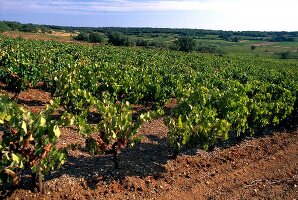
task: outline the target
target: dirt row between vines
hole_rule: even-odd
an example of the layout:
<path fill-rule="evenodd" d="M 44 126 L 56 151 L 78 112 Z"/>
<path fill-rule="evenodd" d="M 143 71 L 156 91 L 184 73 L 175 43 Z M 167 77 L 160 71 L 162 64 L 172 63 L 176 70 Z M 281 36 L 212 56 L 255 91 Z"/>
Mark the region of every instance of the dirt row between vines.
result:
<path fill-rule="evenodd" d="M 248 138 L 236 145 L 228 145 L 224 148 L 217 148 L 209 153 L 198 149 L 191 149 L 183 152 L 176 159 L 172 159 L 170 151 L 167 145 L 167 129 L 162 118 L 144 124 L 139 133 L 142 137 L 142 141 L 131 149 L 124 149 L 119 153 L 120 169 L 115 170 L 112 155 L 105 155 L 91 156 L 87 153 L 76 149 L 69 150 L 68 160 L 62 168 L 48 175 L 45 181 L 45 194 L 34 193 L 25 185 L 21 185 L 17 190 L 11 191 L 2 189 L 0 198 L 9 199 L 111 199 L 244 199 L 298 199 L 298 138 L 297 123 L 289 130 L 274 132 L 259 138 Z M 21 93 L 19 103 L 25 107 L 35 112 L 42 110 L 45 103 L 51 99 L 50 94 L 39 90 L 31 89 Z M 64 128 L 58 145 L 63 148 L 70 144 L 79 144 L 84 145 L 84 140 L 74 129 Z M 0 94 L 8 92 L 0 89 Z"/>

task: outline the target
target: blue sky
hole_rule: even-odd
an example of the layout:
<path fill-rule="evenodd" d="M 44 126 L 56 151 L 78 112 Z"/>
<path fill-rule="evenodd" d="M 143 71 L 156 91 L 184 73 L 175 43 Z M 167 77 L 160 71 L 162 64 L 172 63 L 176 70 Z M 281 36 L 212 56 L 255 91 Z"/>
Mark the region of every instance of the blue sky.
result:
<path fill-rule="evenodd" d="M 195 28 L 229 30 L 246 30 L 289 31 L 298 31 L 298 25 L 297 21 L 298 17 L 298 0 L 199 0 L 142 0 L 138 1 L 134 0 L 53 0 L 0 0 L 0 20 L 18 21 L 24 23 L 31 23 L 74 26 L 90 26 L 99 27 L 103 26 L 132 27 L 158 27 L 181 28 Z"/>

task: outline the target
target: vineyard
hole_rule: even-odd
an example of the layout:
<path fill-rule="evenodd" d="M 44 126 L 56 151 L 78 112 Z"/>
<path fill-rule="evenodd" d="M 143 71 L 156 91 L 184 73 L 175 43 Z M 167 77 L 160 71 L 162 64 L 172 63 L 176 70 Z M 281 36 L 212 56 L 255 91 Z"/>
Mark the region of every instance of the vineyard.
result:
<path fill-rule="evenodd" d="M 19 38 L 12 39 L 0 36 L 0 81 L 5 91 L 14 95 L 0 95 L 0 173 L 0 183 L 5 188 L 18 186 L 26 176 L 30 174 L 32 187 L 45 194 L 43 183 L 43 179 L 67 162 L 67 154 L 70 149 L 82 149 L 92 156 L 111 153 L 115 171 L 124 167 L 118 155 L 120 150 L 136 146 L 143 138 L 139 133 L 143 126 L 154 120 L 161 120 L 167 130 L 165 152 L 169 152 L 171 158 L 177 159 L 180 153 L 195 148 L 210 151 L 229 141 L 262 135 L 266 131 L 285 124 L 297 115 L 298 103 L 298 62 L 293 60 L 279 60 L 271 58 L 203 54 L 131 47 L 117 47 L 98 45 L 69 44 L 51 41 L 26 40 Z M 42 110 L 35 112 L 21 106 L 20 94 L 31 89 L 37 89 L 50 94 L 51 99 Z M 57 145 L 65 128 L 72 129 L 84 139 L 84 144 L 72 144 L 62 148 Z"/>

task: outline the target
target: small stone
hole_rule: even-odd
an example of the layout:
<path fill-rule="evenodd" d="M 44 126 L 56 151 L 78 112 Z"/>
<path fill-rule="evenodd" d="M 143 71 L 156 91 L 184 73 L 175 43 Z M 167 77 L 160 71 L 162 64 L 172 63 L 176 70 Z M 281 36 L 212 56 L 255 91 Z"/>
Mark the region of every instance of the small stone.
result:
<path fill-rule="evenodd" d="M 191 177 L 188 173 L 187 175 L 186 173 L 185 178 L 191 178 Z"/>

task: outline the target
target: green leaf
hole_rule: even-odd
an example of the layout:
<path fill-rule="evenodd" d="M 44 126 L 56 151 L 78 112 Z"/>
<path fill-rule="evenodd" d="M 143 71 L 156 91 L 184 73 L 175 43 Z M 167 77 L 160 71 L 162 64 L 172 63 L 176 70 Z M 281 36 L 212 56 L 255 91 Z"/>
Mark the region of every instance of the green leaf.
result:
<path fill-rule="evenodd" d="M 4 124 L 4 121 L 0 119 L 0 124 Z"/>
<path fill-rule="evenodd" d="M 46 124 L 46 119 L 43 117 L 41 117 L 40 120 L 40 127 L 44 127 Z"/>
<path fill-rule="evenodd" d="M 113 131 L 112 130 L 113 134 L 112 135 L 113 139 L 117 139 L 115 138 L 117 137 L 115 132 Z"/>
<path fill-rule="evenodd" d="M 21 111 L 24 113 L 27 111 L 22 107 L 19 108 L 20 110 Z"/>
<path fill-rule="evenodd" d="M 22 161 L 20 162 L 20 166 L 18 167 L 23 168 L 24 168 L 24 165 Z"/>
<path fill-rule="evenodd" d="M 58 125 L 55 125 L 53 129 L 53 131 L 56 137 L 58 138 L 61 134 L 60 130 Z"/>
<path fill-rule="evenodd" d="M 3 120 L 5 119 L 6 115 L 7 114 L 3 112 L 1 113 L 0 114 L 0 119 Z"/>
<path fill-rule="evenodd" d="M 178 128 L 183 128 L 183 123 L 182 122 L 181 115 L 179 115 L 178 120 Z"/>
<path fill-rule="evenodd" d="M 23 119 L 25 120 L 29 120 L 31 117 L 31 113 L 29 112 L 24 112 L 23 115 Z"/>
<path fill-rule="evenodd" d="M 23 121 L 22 124 L 21 128 L 23 129 L 26 134 L 27 134 L 27 126 L 25 121 Z"/>
<path fill-rule="evenodd" d="M 9 122 L 11 119 L 12 118 L 11 115 L 6 115 L 5 120 Z"/>
<path fill-rule="evenodd" d="M 71 127 L 73 125 L 75 121 L 75 117 L 73 117 L 75 116 L 71 117 L 69 125 L 70 123 Z"/>
<path fill-rule="evenodd" d="M 13 153 L 12 154 L 12 160 L 18 163 L 19 161 L 19 157 Z"/>
<path fill-rule="evenodd" d="M 185 135 L 183 135 L 183 137 L 182 144 L 185 145 L 188 141 L 188 137 Z"/>

